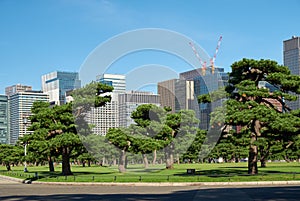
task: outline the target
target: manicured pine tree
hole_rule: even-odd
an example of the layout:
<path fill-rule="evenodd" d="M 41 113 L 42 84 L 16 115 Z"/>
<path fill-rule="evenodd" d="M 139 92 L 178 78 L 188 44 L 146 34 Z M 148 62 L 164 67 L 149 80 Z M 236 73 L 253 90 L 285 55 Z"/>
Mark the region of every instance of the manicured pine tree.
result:
<path fill-rule="evenodd" d="M 245 132 L 247 132 L 250 143 L 248 161 L 248 174 L 257 174 L 258 172 L 257 164 L 259 153 L 259 146 L 263 149 L 261 143 L 271 142 L 279 138 L 290 137 L 298 133 L 299 131 L 299 112 L 291 111 L 285 103 L 285 101 L 295 101 L 297 97 L 289 92 L 300 93 L 300 77 L 295 75 L 291 75 L 287 67 L 277 64 L 277 62 L 269 60 L 262 60 L 244 59 L 234 63 L 231 65 L 232 71 L 230 74 L 229 85 L 225 90 L 230 94 L 230 98 L 226 103 L 226 123 L 229 125 L 242 126 Z M 259 84 L 262 81 L 266 81 L 272 86 L 276 88 L 273 92 L 266 88 L 261 88 Z M 267 145 L 267 149 L 265 151 L 272 146 Z"/>

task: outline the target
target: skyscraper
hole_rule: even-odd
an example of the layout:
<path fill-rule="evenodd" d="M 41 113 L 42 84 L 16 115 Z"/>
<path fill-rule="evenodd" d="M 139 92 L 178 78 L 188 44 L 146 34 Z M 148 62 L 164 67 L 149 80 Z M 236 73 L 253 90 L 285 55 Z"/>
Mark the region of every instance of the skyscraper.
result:
<path fill-rule="evenodd" d="M 227 73 L 225 71 L 224 73 L 224 68 L 219 68 L 215 68 L 215 72 L 213 74 L 208 71 L 207 71 L 205 75 L 202 75 L 201 69 L 197 69 L 181 73 L 180 72 L 180 77 L 181 79 L 192 80 L 194 81 L 194 87 L 195 97 L 198 97 L 200 95 L 208 94 L 218 89 L 227 85 L 229 77 Z M 203 129 L 208 130 L 210 126 L 210 114 L 213 110 L 216 107 L 221 106 L 222 102 L 223 101 L 216 101 L 218 102 L 206 103 L 200 103 L 198 107 L 199 108 L 200 124 L 200 128 Z"/>
<path fill-rule="evenodd" d="M 287 40 L 283 41 L 283 54 L 284 66 L 286 66 L 290 69 L 291 73 L 296 75 L 300 75 L 300 37 L 292 36 L 292 38 Z M 291 109 L 299 109 L 300 107 L 300 96 L 297 97 L 299 98 L 295 101 L 291 102 L 287 102 Z"/>
<path fill-rule="evenodd" d="M 176 79 L 173 79 L 164 81 L 158 83 L 158 93 L 160 96 L 160 103 L 162 107 L 170 107 L 172 110 L 172 112 L 176 112 L 182 109 L 190 109 L 194 110 L 195 105 L 194 101 L 196 101 L 194 91 L 194 81 L 192 80 Z"/>
<path fill-rule="evenodd" d="M 49 102 L 52 103 L 59 105 L 67 103 L 66 102 L 66 92 L 71 90 L 80 88 L 81 86 L 81 82 L 79 79 L 79 74 L 76 72 L 70 72 L 56 71 L 43 75 L 42 78 L 42 91 L 48 94 L 49 96 Z"/>
<path fill-rule="evenodd" d="M 154 94 L 151 92 L 133 91 L 129 91 L 131 92 L 122 93 L 118 95 L 119 113 L 119 123 L 120 127 L 128 127 L 135 122 L 133 120 L 131 117 L 131 113 L 136 110 L 138 106 L 145 104 L 153 104 L 158 106 L 160 105 L 159 100 L 159 95 Z"/>
<path fill-rule="evenodd" d="M 0 144 L 9 144 L 9 122 L 8 105 L 8 97 L 5 95 L 0 95 Z"/>
<path fill-rule="evenodd" d="M 23 91 L 25 92 L 20 92 L 10 95 L 8 101 L 9 99 L 9 111 L 10 125 L 9 123 L 10 131 L 10 144 L 15 144 L 19 137 L 23 136 L 26 133 L 31 133 L 26 131 L 26 127 L 27 129 L 30 124 L 28 117 L 31 115 L 31 108 L 34 102 L 37 101 L 41 101 L 48 102 L 49 100 L 48 95 L 44 93 L 41 91 Z M 25 118 L 29 121 L 25 122 L 24 122 Z"/>
<path fill-rule="evenodd" d="M 88 113 L 87 118 L 87 122 L 95 127 L 92 128 L 92 130 L 95 134 L 102 135 L 106 135 L 107 131 L 111 128 L 115 128 L 119 127 L 119 111 L 118 98 L 118 94 L 123 93 L 125 93 L 126 87 L 125 75 L 113 74 L 102 74 L 98 76 L 97 76 L 96 80 L 99 82 L 115 87 L 112 93 L 110 93 L 111 97 L 112 97 L 111 102 L 106 103 L 106 105 L 102 107 L 95 108 L 91 108 L 91 111 Z"/>
<path fill-rule="evenodd" d="M 177 112 L 181 109 L 190 109 L 195 111 L 197 117 L 200 118 L 200 129 L 209 129 L 210 115 L 214 108 L 221 105 L 222 101 L 220 101 L 208 104 L 198 104 L 197 96 L 207 94 L 218 89 L 223 86 L 227 85 L 229 79 L 228 74 L 224 72 L 224 68 L 218 68 L 215 68 L 215 72 L 207 71 L 203 76 L 201 68 L 180 73 L 179 79 L 174 79 L 161 82 L 158 83 L 158 93 L 160 96 L 160 102 L 162 107 L 167 106 L 171 107 L 173 112 Z"/>
<path fill-rule="evenodd" d="M 96 81 L 109 85 L 114 87 L 113 93 L 121 93 L 125 92 L 126 88 L 126 80 L 125 75 L 115 74 L 102 74 L 97 76 Z"/>

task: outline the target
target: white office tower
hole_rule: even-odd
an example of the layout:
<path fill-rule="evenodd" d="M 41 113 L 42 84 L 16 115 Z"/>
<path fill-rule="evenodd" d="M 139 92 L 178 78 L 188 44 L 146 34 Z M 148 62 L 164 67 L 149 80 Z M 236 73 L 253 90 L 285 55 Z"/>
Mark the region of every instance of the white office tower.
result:
<path fill-rule="evenodd" d="M 115 74 L 100 74 L 102 75 L 98 75 L 96 81 L 109 85 L 114 87 L 113 93 L 124 93 L 126 89 L 126 79 L 125 75 Z"/>
<path fill-rule="evenodd" d="M 79 74 L 76 72 L 70 72 L 56 71 L 44 75 L 41 77 L 42 81 L 42 91 L 48 94 L 49 96 L 49 102 L 53 104 L 59 105 L 67 103 L 66 102 L 66 92 L 72 90 L 77 89 L 81 87 L 81 82 L 79 79 Z"/>
<path fill-rule="evenodd" d="M 34 102 L 39 101 L 48 102 L 49 98 L 47 94 L 46 94 L 41 91 L 24 91 L 22 92 L 18 92 L 9 96 L 9 108 L 10 126 L 9 124 L 10 130 L 10 144 L 15 144 L 19 137 L 24 136 L 22 135 L 27 134 L 31 132 L 26 130 L 30 125 L 29 115 L 30 117 L 31 115 L 31 108 Z"/>
<path fill-rule="evenodd" d="M 117 128 L 120 126 L 119 123 L 119 111 L 118 98 L 118 94 L 123 93 L 125 93 L 126 87 L 125 75 L 113 74 L 103 74 L 98 76 L 97 77 L 97 81 L 114 87 L 114 89 L 112 93 L 109 94 L 113 97 L 112 98 L 111 102 L 107 103 L 106 104 L 105 106 L 96 108 L 92 108 L 86 118 L 88 123 L 93 126 L 92 130 L 94 134 L 102 135 L 106 135 L 106 134 L 110 128 Z"/>
<path fill-rule="evenodd" d="M 153 104 L 159 106 L 160 106 L 160 99 L 159 95 L 156 95 L 151 92 L 131 91 L 129 92 L 123 93 L 118 95 L 119 107 L 119 121 L 120 127 L 128 127 L 132 124 L 134 124 L 134 122 L 132 118 L 131 117 L 131 113 L 136 110 L 136 109 L 139 105 L 148 104 Z"/>

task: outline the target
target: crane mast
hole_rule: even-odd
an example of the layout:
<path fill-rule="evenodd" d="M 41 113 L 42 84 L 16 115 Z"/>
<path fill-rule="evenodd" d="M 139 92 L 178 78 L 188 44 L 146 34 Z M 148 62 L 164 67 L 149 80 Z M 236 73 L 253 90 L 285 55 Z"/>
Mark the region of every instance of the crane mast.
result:
<path fill-rule="evenodd" d="M 195 55 L 199 61 L 202 67 L 201 69 L 202 71 L 202 75 L 205 75 L 206 73 L 206 61 L 203 62 L 194 45 L 192 42 L 189 42 L 189 44 L 191 47 Z M 221 38 L 219 38 L 215 52 L 212 58 L 210 58 L 211 69 L 211 73 L 214 74 L 215 70 L 215 64 L 214 66 L 215 61 L 219 48 L 221 44 L 222 36 L 219 37 Z"/>
<path fill-rule="evenodd" d="M 195 47 L 193 43 L 191 42 L 189 42 L 189 44 L 191 47 L 195 55 L 199 62 L 200 62 L 201 66 L 202 75 L 205 75 L 206 73 L 206 61 L 202 61 L 202 60 Z"/>

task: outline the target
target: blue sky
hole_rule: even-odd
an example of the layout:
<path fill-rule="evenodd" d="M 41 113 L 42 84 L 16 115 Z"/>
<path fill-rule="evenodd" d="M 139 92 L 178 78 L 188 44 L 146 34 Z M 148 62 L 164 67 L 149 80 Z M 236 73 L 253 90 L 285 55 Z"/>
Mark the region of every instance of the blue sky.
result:
<path fill-rule="evenodd" d="M 33 86 L 38 91 L 41 87 L 41 75 L 57 70 L 70 71 L 78 71 L 88 55 L 100 44 L 114 36 L 132 30 L 146 28 L 160 28 L 174 31 L 183 34 L 199 44 L 211 56 L 213 55 L 220 35 L 224 36 L 216 60 L 216 65 L 224 67 L 228 72 L 232 63 L 243 58 L 266 59 L 272 59 L 282 64 L 282 42 L 294 35 L 300 36 L 300 0 L 254 0 L 250 1 L 234 0 L 217 0 L 213 1 L 191 0 L 148 0 L 116 0 L 112 1 L 106 0 L 28 0 L 24 1 L 18 0 L 0 0 L 0 64 L 1 68 L 0 75 L 0 94 L 4 94 L 4 87 L 19 83 Z M 123 73 L 125 67 L 127 72 L 131 66 L 139 66 L 153 63 L 170 66 L 179 72 L 190 70 L 190 66 L 174 56 L 159 52 L 146 51 L 122 58 L 115 63 L 112 73 Z"/>

